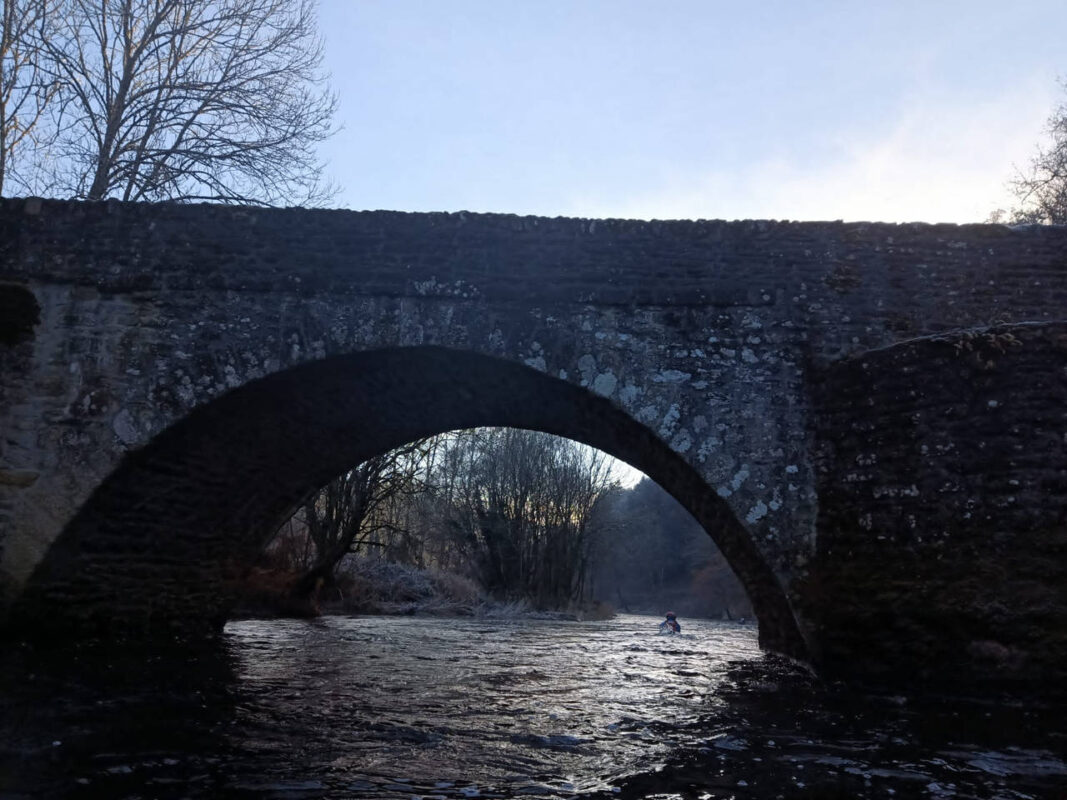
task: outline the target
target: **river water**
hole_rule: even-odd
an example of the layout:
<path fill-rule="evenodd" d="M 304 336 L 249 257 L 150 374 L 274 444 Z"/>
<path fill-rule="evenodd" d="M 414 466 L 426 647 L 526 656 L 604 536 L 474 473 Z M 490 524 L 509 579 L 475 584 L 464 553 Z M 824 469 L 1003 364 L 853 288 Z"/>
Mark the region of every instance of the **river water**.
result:
<path fill-rule="evenodd" d="M 89 647 L 48 653 L 19 646 L 0 656 L 0 797 L 177 798 L 181 797 L 360 798 L 885 798 L 1067 798 L 1067 744 L 1063 708 L 1030 702 L 869 694 L 822 683 L 800 667 L 758 651 L 755 627 L 684 619 L 682 635 L 656 635 L 658 619 L 628 615 L 602 622 L 366 617 L 231 622 L 217 647 L 120 654 Z"/>

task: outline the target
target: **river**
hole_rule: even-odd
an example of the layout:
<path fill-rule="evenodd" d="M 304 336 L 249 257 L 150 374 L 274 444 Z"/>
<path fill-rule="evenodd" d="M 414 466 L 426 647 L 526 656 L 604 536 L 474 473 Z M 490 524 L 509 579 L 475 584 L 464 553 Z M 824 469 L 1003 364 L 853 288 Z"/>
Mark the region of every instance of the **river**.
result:
<path fill-rule="evenodd" d="M 231 621 L 216 647 L 137 652 L 87 647 L 48 652 L 18 646 L 0 656 L 0 797 L 177 798 L 181 797 L 356 798 L 772 798 L 1067 798 L 1067 744 L 1063 708 L 1030 702 L 861 693 L 819 681 L 798 665 L 759 652 L 754 626 L 683 619 L 682 635 L 656 635 L 657 618 L 625 615 L 603 622 L 382 617 L 328 617 L 311 621 Z"/>

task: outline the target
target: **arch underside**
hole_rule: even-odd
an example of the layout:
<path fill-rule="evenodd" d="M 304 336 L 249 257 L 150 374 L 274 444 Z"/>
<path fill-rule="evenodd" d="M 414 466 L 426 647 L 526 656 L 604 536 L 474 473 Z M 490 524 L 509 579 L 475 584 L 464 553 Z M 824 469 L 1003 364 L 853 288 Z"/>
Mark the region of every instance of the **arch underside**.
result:
<path fill-rule="evenodd" d="M 234 567 L 247 563 L 262 550 L 282 518 L 302 498 L 353 465 L 412 440 L 450 430 L 482 426 L 507 426 L 543 431 L 588 444 L 636 466 L 679 500 L 712 536 L 746 588 L 760 621 L 761 644 L 770 649 L 804 657 L 804 647 L 783 589 L 728 506 L 684 460 L 647 429 L 601 396 L 523 366 L 481 355 L 433 346 L 369 351 L 302 365 L 245 385 L 196 410 L 127 457 L 95 492 L 53 545 L 12 610 L 8 627 L 23 634 L 136 636 L 216 631 L 227 614 L 222 583 Z"/>

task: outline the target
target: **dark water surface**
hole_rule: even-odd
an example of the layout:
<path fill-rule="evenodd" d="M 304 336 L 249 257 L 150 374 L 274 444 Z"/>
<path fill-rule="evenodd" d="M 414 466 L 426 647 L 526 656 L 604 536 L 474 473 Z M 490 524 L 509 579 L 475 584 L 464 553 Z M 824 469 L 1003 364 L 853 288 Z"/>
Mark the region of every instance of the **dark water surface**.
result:
<path fill-rule="evenodd" d="M 208 797 L 353 798 L 575 797 L 592 798 L 1067 798 L 1067 740 L 1062 707 L 1025 702 L 938 699 L 866 694 L 819 682 L 799 667 L 758 652 L 754 627 L 684 620 L 681 636 L 657 636 L 651 617 L 623 616 L 606 622 L 505 621 L 431 618 L 335 617 L 312 621 L 244 621 L 230 623 L 218 648 L 167 653 L 51 652 L 17 648 L 0 656 L 0 796 L 151 798 Z"/>

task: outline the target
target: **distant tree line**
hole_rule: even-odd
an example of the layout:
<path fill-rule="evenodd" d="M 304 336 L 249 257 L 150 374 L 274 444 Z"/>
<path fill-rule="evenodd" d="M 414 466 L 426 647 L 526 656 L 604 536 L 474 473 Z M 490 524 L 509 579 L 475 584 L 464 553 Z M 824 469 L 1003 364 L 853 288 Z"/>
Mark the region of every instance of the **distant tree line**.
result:
<path fill-rule="evenodd" d="M 629 490 L 618 486 L 607 455 L 566 439 L 526 430 L 495 428 L 458 431 L 417 441 L 359 465 L 309 497 L 279 531 L 266 556 L 268 562 L 297 575 L 290 585 L 295 608 L 312 608 L 344 580 L 347 558 L 370 558 L 450 573 L 475 581 L 489 597 L 502 602 L 524 601 L 541 609 L 565 609 L 600 599 L 625 610 L 661 612 L 667 604 L 686 614 L 741 616 L 752 615 L 745 593 L 705 531 L 671 498 L 647 478 Z"/>
<path fill-rule="evenodd" d="M 595 559 L 594 584 L 598 594 L 621 610 L 662 614 L 667 607 L 681 614 L 729 618 L 752 617 L 752 609 L 745 590 L 708 534 L 682 506 L 653 481 L 646 478 L 630 489 L 612 493 L 601 508 L 599 520 L 602 530 Z"/>

